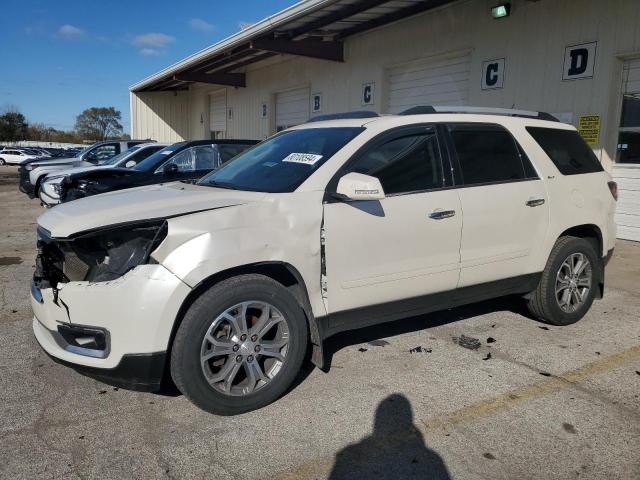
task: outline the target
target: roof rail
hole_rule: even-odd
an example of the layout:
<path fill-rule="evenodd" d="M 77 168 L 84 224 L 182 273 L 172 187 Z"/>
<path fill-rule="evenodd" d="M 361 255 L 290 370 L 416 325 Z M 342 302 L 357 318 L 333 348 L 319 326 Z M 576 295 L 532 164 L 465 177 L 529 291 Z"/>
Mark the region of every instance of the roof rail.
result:
<path fill-rule="evenodd" d="M 321 115 L 310 118 L 306 123 L 310 123 L 314 122 L 330 120 L 347 119 L 358 119 L 379 117 L 378 113 L 371 111 L 354 111 L 350 112 L 346 112 L 330 114 Z"/>
<path fill-rule="evenodd" d="M 483 107 L 459 106 L 416 106 L 401 112 L 399 115 L 413 115 L 424 114 L 447 113 L 466 113 L 479 114 L 502 115 L 515 117 L 530 118 L 559 122 L 557 118 L 550 114 L 545 112 L 511 109 Z"/>

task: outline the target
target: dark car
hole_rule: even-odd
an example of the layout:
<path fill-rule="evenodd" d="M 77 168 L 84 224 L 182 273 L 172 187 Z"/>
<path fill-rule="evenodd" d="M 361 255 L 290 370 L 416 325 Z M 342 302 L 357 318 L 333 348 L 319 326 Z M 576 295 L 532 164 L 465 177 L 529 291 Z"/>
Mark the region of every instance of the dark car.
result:
<path fill-rule="evenodd" d="M 224 163 L 259 142 L 255 140 L 200 140 L 175 143 L 153 154 L 132 168 L 112 168 L 103 170 L 87 171 L 66 176 L 59 186 L 60 199 L 61 203 L 97 194 L 123 189 L 167 182 L 197 180 Z"/>

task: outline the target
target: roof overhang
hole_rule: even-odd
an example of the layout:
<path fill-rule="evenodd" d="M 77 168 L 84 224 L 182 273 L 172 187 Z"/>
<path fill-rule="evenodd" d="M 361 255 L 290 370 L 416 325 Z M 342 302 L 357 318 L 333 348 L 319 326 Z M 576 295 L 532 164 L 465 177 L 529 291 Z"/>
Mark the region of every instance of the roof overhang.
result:
<path fill-rule="evenodd" d="M 344 61 L 343 41 L 350 36 L 450 3 L 456 0 L 304 0 L 170 66 L 130 87 L 131 92 L 182 90 L 188 89 L 189 84 L 196 82 L 241 87 L 246 86 L 245 74 L 238 69 L 280 54 L 286 54 L 338 62 Z"/>

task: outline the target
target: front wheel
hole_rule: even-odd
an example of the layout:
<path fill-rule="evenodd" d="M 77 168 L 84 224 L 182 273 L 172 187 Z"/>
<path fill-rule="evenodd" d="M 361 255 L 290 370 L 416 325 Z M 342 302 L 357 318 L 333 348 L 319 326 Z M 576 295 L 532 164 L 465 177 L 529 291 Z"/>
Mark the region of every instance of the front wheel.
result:
<path fill-rule="evenodd" d="M 0 166 L 5 166 L 6 164 L 5 160 L 2 158 L 0 158 Z"/>
<path fill-rule="evenodd" d="M 597 277 L 599 260 L 591 243 L 583 238 L 571 237 L 560 237 L 556 243 L 551 253 L 539 284 L 529 300 L 528 305 L 530 312 L 539 319 L 550 324 L 562 326 L 574 323 L 581 319 L 587 312 L 593 303 L 598 286 Z"/>
<path fill-rule="evenodd" d="M 174 340 L 171 355 L 171 375 L 178 389 L 197 406 L 208 412 L 223 415 L 232 415 L 263 407 L 279 398 L 293 382 L 302 365 L 308 342 L 307 324 L 303 310 L 290 292 L 283 286 L 269 277 L 252 274 L 235 277 L 216 284 L 197 298 L 187 312 Z"/>

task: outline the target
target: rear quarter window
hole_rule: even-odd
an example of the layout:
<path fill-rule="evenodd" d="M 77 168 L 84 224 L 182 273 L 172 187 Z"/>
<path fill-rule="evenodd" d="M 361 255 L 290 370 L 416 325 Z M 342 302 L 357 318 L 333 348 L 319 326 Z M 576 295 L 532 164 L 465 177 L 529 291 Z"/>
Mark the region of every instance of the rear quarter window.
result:
<path fill-rule="evenodd" d="M 576 130 L 569 130 L 539 127 L 526 127 L 527 130 L 548 156 L 554 164 L 563 175 L 573 175 L 600 172 L 604 170 L 592 150 L 582 138 Z"/>

